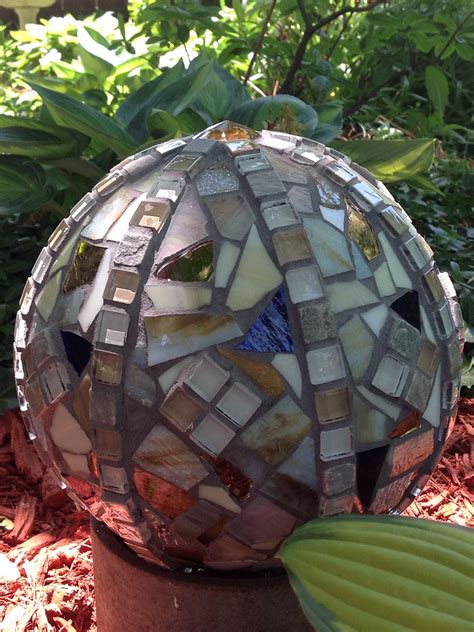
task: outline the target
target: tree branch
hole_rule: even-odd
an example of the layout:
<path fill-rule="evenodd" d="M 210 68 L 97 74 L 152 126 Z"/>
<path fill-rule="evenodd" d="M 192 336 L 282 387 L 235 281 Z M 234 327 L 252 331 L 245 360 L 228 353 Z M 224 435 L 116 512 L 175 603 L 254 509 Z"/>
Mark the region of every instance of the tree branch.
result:
<path fill-rule="evenodd" d="M 335 40 L 329 51 L 325 57 L 326 61 L 328 61 L 332 55 L 340 40 L 349 23 L 349 22 L 353 15 L 353 12 L 352 12 L 348 14 L 348 15 L 345 19 L 341 28 L 341 30 Z"/>
<path fill-rule="evenodd" d="M 248 82 L 251 75 L 251 72 L 257 57 L 263 45 L 264 41 L 270 22 L 272 15 L 276 5 L 276 0 L 272 0 L 270 7 L 262 27 L 262 29 L 255 45 L 253 53 L 250 61 L 243 81 L 243 86 L 247 85 Z"/>
<path fill-rule="evenodd" d="M 374 0 L 370 4 L 361 6 L 345 6 L 313 24 L 310 20 L 302 0 L 298 0 L 298 5 L 306 26 L 301 39 L 300 43 L 297 48 L 292 64 L 281 86 L 281 92 L 286 93 L 290 93 L 296 74 L 300 69 L 302 64 L 308 43 L 317 31 L 346 13 L 357 13 L 369 11 L 388 0 Z"/>

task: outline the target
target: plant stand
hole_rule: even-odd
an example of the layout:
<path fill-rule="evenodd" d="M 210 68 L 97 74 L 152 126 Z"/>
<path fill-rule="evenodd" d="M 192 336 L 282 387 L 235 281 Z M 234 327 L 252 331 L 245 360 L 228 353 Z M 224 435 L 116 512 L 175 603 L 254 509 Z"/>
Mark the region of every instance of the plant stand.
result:
<path fill-rule="evenodd" d="M 252 577 L 221 574 L 215 573 L 211 575 L 190 575 L 164 570 L 143 561 L 132 553 L 107 527 L 92 519 L 92 549 L 93 553 L 98 632 L 215 632 L 307 632 L 314 631 L 305 618 L 285 574 L 281 572 Z"/>

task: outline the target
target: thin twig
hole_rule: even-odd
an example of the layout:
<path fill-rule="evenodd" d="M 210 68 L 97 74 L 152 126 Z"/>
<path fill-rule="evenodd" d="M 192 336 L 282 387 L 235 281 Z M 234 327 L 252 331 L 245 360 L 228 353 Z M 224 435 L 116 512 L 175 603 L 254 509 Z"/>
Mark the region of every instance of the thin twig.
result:
<path fill-rule="evenodd" d="M 264 22 L 258 39 L 255 45 L 250 62 L 245 75 L 243 82 L 244 87 L 248 83 L 254 64 L 259 53 L 263 45 L 266 34 L 269 27 L 270 21 L 274 10 L 276 5 L 276 0 L 272 0 L 269 10 L 267 14 Z"/>
<path fill-rule="evenodd" d="M 461 22 L 454 31 L 451 36 L 448 40 L 443 48 L 437 58 L 441 60 L 444 53 L 448 48 L 451 43 L 457 34 L 462 28 L 469 19 L 474 15 L 474 11 L 471 11 Z"/>
<path fill-rule="evenodd" d="M 340 40 L 350 21 L 354 13 L 352 11 L 345 19 L 342 26 L 341 30 L 336 38 L 333 43 L 329 51 L 325 57 L 326 61 L 328 61 L 331 57 Z"/>

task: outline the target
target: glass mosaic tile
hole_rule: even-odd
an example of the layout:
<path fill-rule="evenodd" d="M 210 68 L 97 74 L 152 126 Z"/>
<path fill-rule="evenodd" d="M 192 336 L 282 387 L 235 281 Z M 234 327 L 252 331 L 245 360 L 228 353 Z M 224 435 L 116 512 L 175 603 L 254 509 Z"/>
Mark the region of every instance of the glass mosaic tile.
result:
<path fill-rule="evenodd" d="M 53 362 L 41 372 L 40 378 L 42 389 L 46 399 L 47 404 L 49 405 L 57 400 L 69 390 L 71 383 L 66 369 L 62 363 L 57 362 Z"/>
<path fill-rule="evenodd" d="M 420 414 L 416 411 L 412 411 L 400 421 L 397 424 L 392 430 L 389 435 L 390 438 L 396 438 L 404 436 L 417 429 L 421 426 L 421 418 Z"/>
<path fill-rule="evenodd" d="M 419 331 L 420 331 L 420 310 L 418 294 L 415 290 L 404 294 L 399 298 L 393 302 L 390 306 L 398 315 Z"/>
<path fill-rule="evenodd" d="M 344 201 L 341 192 L 334 187 L 327 179 L 319 175 L 313 176 L 312 179 L 316 187 L 319 197 L 320 202 L 324 207 L 339 208 L 344 208 Z"/>
<path fill-rule="evenodd" d="M 40 283 L 43 281 L 50 267 L 52 260 L 52 256 L 48 252 L 47 248 L 43 248 L 33 267 L 31 274 L 32 277 L 35 282 Z"/>
<path fill-rule="evenodd" d="M 374 273 L 374 277 L 379 295 L 382 297 L 391 296 L 396 292 L 388 266 L 384 261 L 377 269 Z"/>
<path fill-rule="evenodd" d="M 294 213 L 292 206 L 284 199 L 268 202 L 261 203 L 261 210 L 265 221 L 269 229 L 272 230 L 297 223 L 297 219 Z"/>
<path fill-rule="evenodd" d="M 327 295 L 330 306 L 333 312 L 337 313 L 380 302 L 377 296 L 362 283 L 358 281 L 354 280 L 345 282 L 335 282 L 327 286 Z"/>
<path fill-rule="evenodd" d="M 309 489 L 315 491 L 317 487 L 316 458 L 314 440 L 307 436 L 301 442 L 288 458 L 278 467 L 277 472 L 282 476 L 288 477 L 300 483 Z"/>
<path fill-rule="evenodd" d="M 427 340 L 423 340 L 417 362 L 417 366 L 428 375 L 433 378 L 439 361 L 439 352 L 437 347 Z"/>
<path fill-rule="evenodd" d="M 435 321 L 435 325 L 438 335 L 442 339 L 449 338 L 454 331 L 454 326 L 449 308 L 448 303 L 445 303 L 439 310 L 434 312 Z"/>
<path fill-rule="evenodd" d="M 206 204 L 210 211 L 217 228 L 223 237 L 240 241 L 245 237 L 253 224 L 255 220 L 255 216 L 248 203 L 239 193 L 235 195 L 215 198 L 206 200 Z"/>
<path fill-rule="evenodd" d="M 398 208 L 394 206 L 388 206 L 380 211 L 380 215 L 395 236 L 401 235 L 409 229 L 411 222 L 406 214 L 402 214 Z"/>
<path fill-rule="evenodd" d="M 227 305 L 231 310 L 238 311 L 252 307 L 268 293 L 275 289 L 281 284 L 282 276 L 267 253 L 258 233 L 257 229 L 254 225 L 251 229 L 238 266 L 227 300 Z"/>
<path fill-rule="evenodd" d="M 232 243 L 228 241 L 222 242 L 216 266 L 216 271 L 214 285 L 218 288 L 225 288 L 238 260 L 240 253 L 240 249 Z"/>
<path fill-rule="evenodd" d="M 372 382 L 375 387 L 387 394 L 394 397 L 399 397 L 405 385 L 408 374 L 408 367 L 390 355 L 385 355 L 380 362 Z"/>
<path fill-rule="evenodd" d="M 193 177 L 200 171 L 200 163 L 202 163 L 202 157 L 191 153 L 187 153 L 185 154 L 180 154 L 175 157 L 164 167 L 163 171 L 174 171 L 181 172 L 190 176 Z"/>
<path fill-rule="evenodd" d="M 310 214 L 314 214 L 314 210 L 313 203 L 311 197 L 310 191 L 307 187 L 293 186 L 288 192 L 288 197 L 292 206 L 298 214 L 305 213 Z"/>
<path fill-rule="evenodd" d="M 347 513 L 351 513 L 354 503 L 353 495 L 345 495 L 328 498 L 322 495 L 320 499 L 320 504 L 319 511 L 321 516 L 333 516 Z"/>
<path fill-rule="evenodd" d="M 168 369 L 162 373 L 158 379 L 158 382 L 164 393 L 166 394 L 178 379 L 180 375 L 184 372 L 186 368 L 192 365 L 196 360 L 195 356 L 189 356 L 179 361 L 174 364 Z"/>
<path fill-rule="evenodd" d="M 40 331 L 30 339 L 29 343 L 26 347 L 23 356 L 23 360 L 26 372 L 28 376 L 31 376 L 43 363 L 47 361 L 53 356 L 57 355 L 58 351 L 50 328 L 47 328 Z"/>
<path fill-rule="evenodd" d="M 322 430 L 320 433 L 320 458 L 324 461 L 328 461 L 345 457 L 353 454 L 351 428 L 349 426 L 340 428 L 328 430 Z"/>
<path fill-rule="evenodd" d="M 114 311 L 110 309 L 104 308 L 100 312 L 95 332 L 95 341 L 96 341 L 117 346 L 124 346 L 127 336 L 129 326 L 130 318 L 126 312 L 120 311 Z"/>
<path fill-rule="evenodd" d="M 293 390 L 296 396 L 300 399 L 302 392 L 302 381 L 301 372 L 296 354 L 279 353 L 274 356 L 272 361 L 272 365 L 284 378 Z"/>
<path fill-rule="evenodd" d="M 215 416 L 209 413 L 191 434 L 191 439 L 207 451 L 214 455 L 219 455 L 222 451 L 234 437 L 236 433 Z"/>
<path fill-rule="evenodd" d="M 22 349 L 26 347 L 26 341 L 28 330 L 26 322 L 22 317 L 20 310 L 16 315 L 15 326 L 14 340 L 17 348 Z"/>
<path fill-rule="evenodd" d="M 153 149 L 161 156 L 168 155 L 174 151 L 179 148 L 183 148 L 186 144 L 186 142 L 180 139 L 173 139 L 169 141 L 161 144 Z"/>
<path fill-rule="evenodd" d="M 117 425 L 117 405 L 114 397 L 116 389 L 99 383 L 94 385 L 94 388 L 90 390 L 90 418 L 93 423 L 98 423 L 113 426 Z M 134 406 L 138 409 L 136 402 L 133 402 Z M 126 396 L 126 402 L 129 400 Z M 129 412 L 127 405 L 127 413 Z"/>
<path fill-rule="evenodd" d="M 235 165 L 238 170 L 244 175 L 257 171 L 266 170 L 271 169 L 271 165 L 265 155 L 259 152 L 254 153 L 235 157 Z"/>
<path fill-rule="evenodd" d="M 392 419 L 397 419 L 401 411 L 401 406 L 400 406 L 385 398 L 369 390 L 363 386 L 358 386 L 357 389 L 363 396 L 367 400 L 377 408 L 382 411 L 388 416 Z"/>
<path fill-rule="evenodd" d="M 316 517 L 318 512 L 318 497 L 315 491 L 309 488 L 303 483 L 277 471 L 277 472 L 267 479 L 261 488 L 262 493 L 275 500 L 293 513 L 295 512 L 305 519 Z"/>
<path fill-rule="evenodd" d="M 160 407 L 160 413 L 181 431 L 185 432 L 190 429 L 201 415 L 204 409 L 200 403 L 192 397 L 181 387 L 178 386 L 170 390 L 167 397 Z"/>
<path fill-rule="evenodd" d="M 352 241 L 350 246 L 356 274 L 356 278 L 360 280 L 371 278 L 373 274 L 371 270 L 367 264 L 366 260 L 359 249 Z"/>
<path fill-rule="evenodd" d="M 224 415 L 239 427 L 243 427 L 249 420 L 261 404 L 261 399 L 242 384 L 238 383 L 234 383 L 226 392 L 216 405 L 217 410 Z"/>
<path fill-rule="evenodd" d="M 245 430 L 240 436 L 246 446 L 258 452 L 264 460 L 273 465 L 283 461 L 308 432 L 312 425 L 311 421 L 288 395 L 278 402 L 262 417 Z"/>
<path fill-rule="evenodd" d="M 22 411 L 30 410 L 37 414 L 41 413 L 46 408 L 48 404 L 46 400 L 41 387 L 39 378 L 35 378 L 29 380 L 25 388 L 19 385 L 17 388 Z M 23 396 L 20 395 L 23 390 Z"/>
<path fill-rule="evenodd" d="M 460 377 L 458 377 L 452 381 L 445 382 L 442 387 L 442 402 L 443 408 L 448 409 L 450 412 L 459 396 L 460 381 Z"/>
<path fill-rule="evenodd" d="M 265 559 L 265 555 L 259 553 L 235 539 L 227 535 L 223 535 L 208 546 L 204 556 L 204 561 L 207 566 L 220 570 L 234 570 L 247 567 L 256 561 Z"/>
<path fill-rule="evenodd" d="M 463 361 L 459 340 L 456 337 L 449 345 L 448 350 L 449 360 L 449 364 L 451 375 L 456 375 L 460 371 Z"/>
<path fill-rule="evenodd" d="M 131 356 L 127 363 L 124 382 L 124 388 L 126 393 L 135 400 L 145 406 L 151 407 L 155 401 L 156 395 L 156 387 L 153 378 L 138 366 L 135 364 L 133 356 Z"/>
<path fill-rule="evenodd" d="M 321 205 L 319 209 L 325 221 L 328 222 L 334 226 L 339 230 L 343 232 L 344 230 L 346 213 L 345 209 L 339 208 L 332 208 Z"/>
<path fill-rule="evenodd" d="M 196 364 L 191 371 L 186 375 L 185 382 L 189 387 L 203 399 L 208 402 L 212 400 L 222 388 L 229 378 L 230 374 L 207 356 L 203 356 Z"/>
<path fill-rule="evenodd" d="M 405 270 L 402 264 L 399 256 L 397 256 L 384 233 L 380 232 L 377 235 L 378 241 L 382 248 L 394 283 L 396 287 L 405 288 L 411 290 L 413 287 L 412 281 Z"/>
<path fill-rule="evenodd" d="M 256 148 L 254 143 L 247 140 L 233 140 L 235 141 L 226 142 L 225 146 L 231 155 L 238 155 L 242 153 L 246 153 L 254 151 Z"/>
<path fill-rule="evenodd" d="M 54 410 L 51 426 L 49 430 L 50 435 L 54 443 L 60 450 L 64 450 L 76 454 L 88 454 L 92 449 L 91 442 L 79 423 L 62 403 L 58 403 Z"/>
<path fill-rule="evenodd" d="M 254 485 L 253 481 L 241 471 L 237 465 L 222 457 L 217 457 L 209 455 L 202 456 L 212 467 L 216 474 L 233 497 L 242 502 L 247 499 Z M 230 453 L 234 448 L 235 441 L 229 451 Z M 230 458 L 234 459 L 234 455 Z"/>
<path fill-rule="evenodd" d="M 99 240 L 103 239 L 112 226 L 121 216 L 129 205 L 140 193 L 135 190 L 125 190 L 121 189 L 113 194 L 95 213 L 90 223 L 82 230 L 82 236 L 84 239 Z"/>
<path fill-rule="evenodd" d="M 89 374 L 85 374 L 79 386 L 74 395 L 72 403 L 72 409 L 76 419 L 82 428 L 90 438 L 92 435 L 92 428 L 90 418 L 91 380 Z"/>
<path fill-rule="evenodd" d="M 104 292 L 104 298 L 112 301 L 127 304 L 131 304 L 135 297 L 140 281 L 140 277 L 137 273 L 116 269 L 112 269 L 109 274 L 108 280 Z"/>
<path fill-rule="evenodd" d="M 166 222 L 170 213 L 170 200 L 150 198 L 144 198 L 139 203 L 130 221 L 131 225 L 139 226 L 153 229 L 157 231 L 161 230 Z"/>
<path fill-rule="evenodd" d="M 85 455 L 81 455 L 70 453 L 66 451 L 62 451 L 61 455 L 66 465 L 66 472 L 77 475 L 86 477 L 90 476 L 90 470 L 87 458 Z"/>
<path fill-rule="evenodd" d="M 90 292 L 79 312 L 77 319 L 83 331 L 87 332 L 90 326 L 103 306 L 103 293 L 106 287 L 111 255 L 108 249 L 103 256 Z"/>
<path fill-rule="evenodd" d="M 339 337 L 353 377 L 356 382 L 361 380 L 369 366 L 371 360 L 374 347 L 374 338 L 359 316 L 355 315 L 339 329 Z"/>
<path fill-rule="evenodd" d="M 289 164 L 286 157 L 279 156 L 276 154 L 272 154 L 267 156 L 273 168 L 278 174 L 281 180 L 286 183 L 297 184 L 307 184 L 308 176 L 305 169 L 295 164 Z"/>
<path fill-rule="evenodd" d="M 246 335 L 245 339 L 236 346 L 236 349 L 261 352 L 290 352 L 294 351 L 294 345 L 286 308 L 285 299 L 285 293 L 283 287 L 280 288 L 265 308 L 259 315 Z"/>
<path fill-rule="evenodd" d="M 344 388 L 331 389 L 323 391 L 319 391 L 315 392 L 314 396 L 317 415 L 320 422 L 325 423 L 336 421 L 348 417 L 350 414 L 350 407 L 348 390 L 345 386 Z"/>
<path fill-rule="evenodd" d="M 296 137 L 294 136 L 266 130 L 262 130 L 261 135 L 258 141 L 258 144 L 278 150 L 282 151 L 286 150 L 291 149 L 296 146 Z"/>
<path fill-rule="evenodd" d="M 452 320 L 455 326 L 458 331 L 458 337 L 462 340 L 464 340 L 464 322 L 463 317 L 459 303 L 453 299 L 448 299 L 448 304 L 451 315 Z"/>
<path fill-rule="evenodd" d="M 202 197 L 207 196 L 221 194 L 223 193 L 237 191 L 239 187 L 239 181 L 236 175 L 235 175 L 222 164 L 215 164 L 200 173 L 196 180 L 197 190 Z"/>
<path fill-rule="evenodd" d="M 388 345 L 395 350 L 401 355 L 409 360 L 416 356 L 420 343 L 420 335 L 419 331 L 406 322 L 399 319 L 394 319 L 388 340 Z"/>
<path fill-rule="evenodd" d="M 135 452 L 133 459 L 141 468 L 172 483 L 185 490 L 189 490 L 207 476 L 208 472 L 199 459 L 178 437 L 162 425 L 156 424 Z"/>
<path fill-rule="evenodd" d="M 109 195 L 123 185 L 125 181 L 124 175 L 116 171 L 108 174 L 94 187 L 95 191 L 101 196 L 104 197 Z"/>
<path fill-rule="evenodd" d="M 438 427 L 440 423 L 440 408 L 441 404 L 440 400 L 441 382 L 441 368 L 439 365 L 438 367 L 429 398 L 425 409 L 423 412 L 422 417 L 434 427 Z"/>
<path fill-rule="evenodd" d="M 222 347 L 218 348 L 220 354 L 234 365 L 262 391 L 272 399 L 278 399 L 284 392 L 285 388 L 284 383 L 277 371 L 269 364 L 252 359 L 246 355 L 241 354 Z"/>
<path fill-rule="evenodd" d="M 95 349 L 93 356 L 93 373 L 97 380 L 106 384 L 112 385 L 116 385 L 120 384 L 122 376 L 122 371 L 123 357 L 116 353 Z"/>
<path fill-rule="evenodd" d="M 205 501 L 200 500 L 196 502 L 187 510 L 175 519 L 172 525 L 179 535 L 185 538 L 196 539 L 205 532 L 212 526 L 221 519 L 222 514 L 216 507 Z"/>
<path fill-rule="evenodd" d="M 133 479 L 136 490 L 139 496 L 148 502 L 157 511 L 171 519 L 175 518 L 191 507 L 197 500 L 185 491 L 177 487 L 173 484 L 157 476 L 139 469 L 135 467 L 133 475 Z"/>
<path fill-rule="evenodd" d="M 73 208 L 70 214 L 72 219 L 76 222 L 81 221 L 86 215 L 96 204 L 95 200 L 88 192 Z"/>
<path fill-rule="evenodd" d="M 114 223 L 105 236 L 105 240 L 121 243 L 129 229 L 131 220 L 134 216 L 137 208 L 145 197 L 145 193 L 140 195 L 137 191 L 137 196 L 130 202 L 118 220 Z"/>
<path fill-rule="evenodd" d="M 413 237 L 403 244 L 401 248 L 404 254 L 405 254 L 412 269 L 416 271 L 424 267 L 429 260 L 429 258 L 427 258 L 422 250 L 416 237 Z"/>
<path fill-rule="evenodd" d="M 156 275 L 159 279 L 166 279 L 183 282 L 204 282 L 210 279 L 214 271 L 213 262 L 213 241 L 208 241 L 204 243 L 197 245 L 182 253 L 170 262 L 162 266 L 157 270 Z"/>
<path fill-rule="evenodd" d="M 94 448 L 97 456 L 111 460 L 119 460 L 122 456 L 122 449 L 121 436 L 119 432 L 111 430 L 95 429 L 94 432 Z"/>
<path fill-rule="evenodd" d="M 299 318 L 305 343 L 311 343 L 326 340 L 335 337 L 337 333 L 334 321 L 334 317 L 327 303 L 316 303 L 301 307 L 298 310 Z"/>
<path fill-rule="evenodd" d="M 380 253 L 380 251 L 375 233 L 362 212 L 361 212 L 348 200 L 346 200 L 348 223 L 348 232 L 349 236 L 358 246 L 367 260 L 371 260 L 377 257 Z"/>
<path fill-rule="evenodd" d="M 122 467 L 117 467 L 105 464 L 100 464 L 100 482 L 102 487 L 106 490 L 121 494 L 127 494 L 129 491 L 129 484 L 126 470 Z"/>
<path fill-rule="evenodd" d="M 92 350 L 92 345 L 88 340 L 72 332 L 61 331 L 61 336 L 64 347 L 64 349 L 67 359 L 78 375 L 80 375 L 89 362 Z"/>
<path fill-rule="evenodd" d="M 306 353 L 306 357 L 308 365 L 310 382 L 315 385 L 322 384 L 344 378 L 346 374 L 343 362 L 341 351 L 338 345 L 331 345 L 322 348 L 313 350 Z"/>
<path fill-rule="evenodd" d="M 158 178 L 156 185 L 153 191 L 153 196 L 157 198 L 169 199 L 171 203 L 176 203 L 181 195 L 185 186 L 186 182 L 184 178 L 174 177 L 170 174 L 167 174 Z"/>
<path fill-rule="evenodd" d="M 305 145 L 304 145 L 293 150 L 288 152 L 288 156 L 295 162 L 304 165 L 314 165 L 322 159 L 323 155 L 322 151 L 315 151 Z"/>
<path fill-rule="evenodd" d="M 170 281 L 164 281 L 160 282 L 154 281 L 152 284 L 146 284 L 144 287 L 145 292 L 151 299 L 156 310 L 161 311 L 185 311 L 196 310 L 211 303 L 212 295 L 212 289 L 204 287 L 191 286 L 188 284 L 175 283 Z"/>
<path fill-rule="evenodd" d="M 231 512 L 239 514 L 242 511 L 240 507 L 232 498 L 224 488 L 208 485 L 204 485 L 200 484 L 198 488 L 198 492 L 199 498 L 206 500 Z"/>
<path fill-rule="evenodd" d="M 24 367 L 23 369 L 22 353 L 16 349 L 16 346 L 14 346 L 13 353 L 13 357 L 14 375 L 17 380 L 23 380 L 25 376 Z"/>
<path fill-rule="evenodd" d="M 322 274 L 326 277 L 349 271 L 353 269 L 353 265 L 348 251 L 346 238 L 340 231 L 321 220 L 314 218 L 303 217 L 303 222 L 308 238 Z"/>
<path fill-rule="evenodd" d="M 273 244 L 275 249 L 278 260 L 281 265 L 310 258 L 313 256 L 307 240 L 305 233 L 301 228 L 285 231 L 281 231 L 272 235 Z"/>
<path fill-rule="evenodd" d="M 285 274 L 286 281 L 290 297 L 293 304 L 297 304 L 303 302 L 320 298 L 324 296 L 321 284 L 317 270 L 315 266 L 307 266 L 288 270 Z"/>
<path fill-rule="evenodd" d="M 322 483 L 322 487 L 323 493 L 327 496 L 332 496 L 348 490 L 354 486 L 356 477 L 356 466 L 352 463 L 344 463 L 342 464 L 328 467 L 323 470 Z"/>
<path fill-rule="evenodd" d="M 77 288 L 63 298 L 61 306 L 62 308 L 62 312 L 59 317 L 59 324 L 63 327 L 77 323 L 79 313 L 84 301 L 86 293 L 84 288 Z"/>
<path fill-rule="evenodd" d="M 427 377 L 420 371 L 416 370 L 410 384 L 405 398 L 407 402 L 420 411 L 424 410 L 428 400 L 431 390 L 432 383 L 431 379 Z"/>
<path fill-rule="evenodd" d="M 273 171 L 263 171 L 265 172 L 249 173 L 246 178 L 255 197 L 259 199 L 269 195 L 275 195 L 285 193 L 286 190 L 277 173 Z"/>
<path fill-rule="evenodd" d="M 259 134 L 254 130 L 239 124 L 226 120 L 210 127 L 200 134 L 200 137 L 206 138 L 219 141 L 248 140 L 258 138 Z"/>
<path fill-rule="evenodd" d="M 349 169 L 344 165 L 336 161 L 332 161 L 325 169 L 325 175 L 337 184 L 343 186 L 354 180 L 358 176 L 355 172 Z"/>
<path fill-rule="evenodd" d="M 421 463 L 433 453 L 434 447 L 434 429 L 416 435 L 412 435 L 405 441 L 391 446 L 388 457 L 390 465 L 390 476 L 398 476 Z"/>
<path fill-rule="evenodd" d="M 350 187 L 349 191 L 351 196 L 360 207 L 367 212 L 372 210 L 372 208 L 378 205 L 383 199 L 380 194 L 375 191 L 374 188 L 363 182 L 358 182 L 358 183 Z"/>
<path fill-rule="evenodd" d="M 446 298 L 456 298 L 456 292 L 453 284 L 447 272 L 443 272 L 438 274 L 438 278 L 440 282 L 444 292 Z"/>
<path fill-rule="evenodd" d="M 245 511 L 235 518 L 228 524 L 227 529 L 230 533 L 243 542 L 251 546 L 259 548 L 258 544 L 264 544 L 268 542 L 275 543 L 274 548 L 276 548 L 283 538 L 291 532 L 294 527 L 297 519 L 262 496 L 258 496 L 246 507 Z"/>
<path fill-rule="evenodd" d="M 190 141 L 184 150 L 186 152 L 192 153 L 207 154 L 217 145 L 216 141 L 203 138 L 196 138 Z"/>
<path fill-rule="evenodd" d="M 427 294 L 429 298 L 430 302 L 436 302 L 444 298 L 445 294 L 437 273 L 435 269 L 430 269 L 424 276 L 425 287 L 427 288 Z"/>
<path fill-rule="evenodd" d="M 75 254 L 77 250 L 78 238 L 82 228 L 85 225 L 83 221 L 69 237 L 69 239 L 56 255 L 55 259 L 49 271 L 49 276 L 52 277 L 54 273 L 63 268 L 68 264 L 74 253 Z"/>

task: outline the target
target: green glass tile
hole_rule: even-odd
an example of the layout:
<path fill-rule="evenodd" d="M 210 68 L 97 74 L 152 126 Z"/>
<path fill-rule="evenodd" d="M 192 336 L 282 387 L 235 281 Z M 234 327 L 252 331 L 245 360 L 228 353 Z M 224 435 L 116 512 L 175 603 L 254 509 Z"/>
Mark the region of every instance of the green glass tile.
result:
<path fill-rule="evenodd" d="M 364 216 L 350 201 L 346 199 L 348 214 L 348 230 L 349 236 L 359 247 L 367 260 L 372 260 L 380 254 L 380 250 L 375 233 Z"/>
<path fill-rule="evenodd" d="M 214 270 L 213 241 L 207 241 L 207 242 L 191 248 L 160 268 L 155 275 L 161 279 L 166 279 L 183 282 L 206 282 L 212 275 Z"/>
<path fill-rule="evenodd" d="M 72 264 L 67 274 L 63 287 L 65 294 L 80 286 L 92 283 L 95 277 L 103 256 L 105 252 L 104 248 L 98 247 L 81 240 L 79 244 Z"/>

